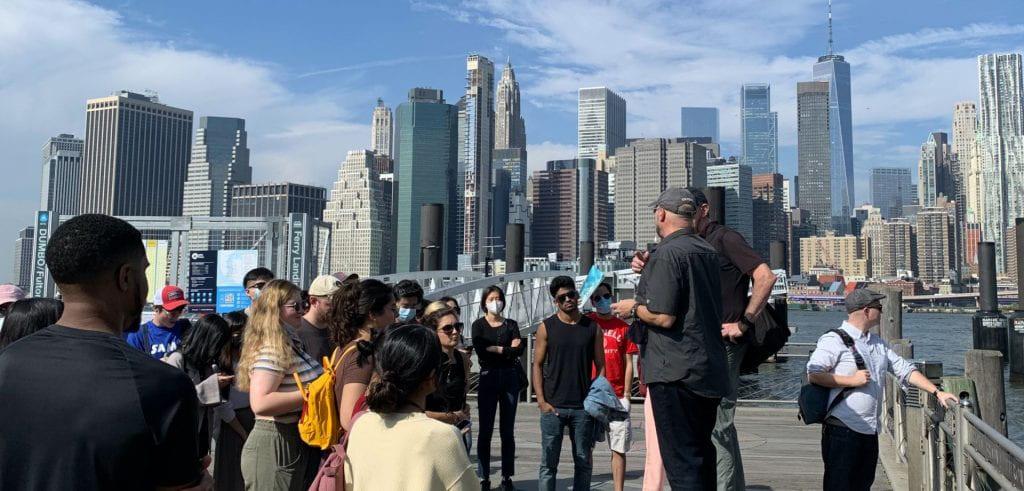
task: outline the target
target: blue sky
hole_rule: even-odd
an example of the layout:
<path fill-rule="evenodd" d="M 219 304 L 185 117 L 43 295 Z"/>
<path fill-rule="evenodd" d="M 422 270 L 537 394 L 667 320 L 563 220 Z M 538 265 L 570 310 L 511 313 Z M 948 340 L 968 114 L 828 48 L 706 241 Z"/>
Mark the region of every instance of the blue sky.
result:
<path fill-rule="evenodd" d="M 680 105 L 720 107 L 724 153 L 739 154 L 739 86 L 745 82 L 771 82 L 773 109 L 779 112 L 781 169 L 789 177 L 796 171 L 795 82 L 810 79 L 811 64 L 826 49 L 825 0 L 587 1 L 482 0 L 473 2 L 407 1 L 356 2 L 122 1 L 89 3 L 69 0 L 4 0 L 0 5 L 0 134 L 0 166 L 10 188 L 0 195 L 0 281 L 10 276 L 11 251 L 17 229 L 29 225 L 38 202 L 40 149 L 47 137 L 64 132 L 84 135 L 84 101 L 119 89 L 156 90 L 164 103 L 193 110 L 195 114 L 246 117 L 255 180 L 290 180 L 330 187 L 346 151 L 368 147 L 370 114 L 378 96 L 393 107 L 415 86 L 442 88 L 453 103 L 464 88 L 465 54 L 481 53 L 500 63 L 510 57 L 520 79 L 531 169 L 547 160 L 575 155 L 577 87 L 607 85 L 627 99 L 629 137 L 677 136 Z M 976 55 L 1024 50 L 1024 3 L 1015 1 L 915 1 L 837 0 L 834 7 L 836 49 L 852 64 L 854 139 L 857 202 L 867 199 L 867 175 L 871 166 L 916 166 L 919 146 L 931 131 L 949 130 L 953 103 L 977 98 Z"/>

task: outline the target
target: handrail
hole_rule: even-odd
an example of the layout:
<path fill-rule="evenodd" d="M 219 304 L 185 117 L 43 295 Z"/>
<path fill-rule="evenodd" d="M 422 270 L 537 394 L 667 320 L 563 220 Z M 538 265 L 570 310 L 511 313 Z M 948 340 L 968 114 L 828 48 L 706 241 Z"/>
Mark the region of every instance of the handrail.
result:
<path fill-rule="evenodd" d="M 918 391 L 920 406 L 907 405 L 907 399 L 897 390 L 900 386 L 899 381 L 893 374 L 886 374 L 885 395 L 886 401 L 884 407 L 893 409 L 893 414 L 883 411 L 883 431 L 892 437 L 902 461 L 907 462 L 908 455 L 903 453 L 912 449 L 923 449 L 926 455 L 923 460 L 925 481 L 924 487 L 934 489 L 978 489 L 981 481 L 988 479 L 1002 489 L 1024 489 L 1024 450 L 972 412 L 970 402 L 965 400 L 958 405 L 943 408 L 934 395 Z M 906 411 L 919 410 L 923 412 L 925 429 L 919 442 L 904 441 L 908 433 Z M 952 457 L 952 469 L 950 469 L 947 454 Z M 928 482 L 936 478 L 940 482 Z"/>

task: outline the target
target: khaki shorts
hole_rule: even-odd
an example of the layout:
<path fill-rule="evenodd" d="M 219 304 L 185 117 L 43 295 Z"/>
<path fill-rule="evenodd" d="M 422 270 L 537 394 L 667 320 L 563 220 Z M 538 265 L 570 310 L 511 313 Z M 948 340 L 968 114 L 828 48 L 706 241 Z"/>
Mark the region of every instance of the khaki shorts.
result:
<path fill-rule="evenodd" d="M 626 454 L 630 448 L 632 432 L 630 418 L 623 421 L 615 421 L 609 422 L 609 428 L 608 441 L 610 450 L 617 453 Z M 624 398 L 619 400 L 628 413 L 630 406 L 630 402 L 628 398 Z"/>

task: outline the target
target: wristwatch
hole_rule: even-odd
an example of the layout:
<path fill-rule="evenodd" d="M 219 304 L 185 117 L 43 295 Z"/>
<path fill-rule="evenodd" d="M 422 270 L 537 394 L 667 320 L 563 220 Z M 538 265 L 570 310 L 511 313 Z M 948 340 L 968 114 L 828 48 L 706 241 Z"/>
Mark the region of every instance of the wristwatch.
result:
<path fill-rule="evenodd" d="M 629 317 L 635 319 L 636 319 L 637 310 L 641 303 L 637 302 L 636 302 L 632 308 L 631 308 Z"/>
<path fill-rule="evenodd" d="M 740 323 L 744 326 L 747 328 L 742 330 L 745 332 L 750 329 L 754 329 L 755 325 L 755 323 L 746 315 L 748 314 L 744 314 L 740 319 Z"/>

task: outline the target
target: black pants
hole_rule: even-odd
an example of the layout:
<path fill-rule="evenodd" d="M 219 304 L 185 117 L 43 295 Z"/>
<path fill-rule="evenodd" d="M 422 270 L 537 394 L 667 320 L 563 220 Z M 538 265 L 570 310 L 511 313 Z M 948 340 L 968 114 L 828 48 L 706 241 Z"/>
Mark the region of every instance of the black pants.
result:
<path fill-rule="evenodd" d="M 502 470 L 502 477 L 510 477 L 514 475 L 515 448 L 514 426 L 519 395 L 522 389 L 518 371 L 514 368 L 485 369 L 481 371 L 478 389 L 478 406 L 479 426 L 477 446 L 478 472 L 481 480 L 489 480 L 491 455 L 491 445 L 496 413 L 500 409 L 500 427 Z"/>
<path fill-rule="evenodd" d="M 716 461 L 716 451 L 712 441 L 712 433 L 715 425 L 720 399 L 703 397 L 684 387 L 681 382 L 669 383 L 652 383 L 648 385 L 648 395 L 651 401 L 660 451 L 667 478 L 672 490 L 715 490 L 717 484 Z"/>
<path fill-rule="evenodd" d="M 823 425 L 821 448 L 824 465 L 824 475 L 823 490 L 828 491 L 852 491 L 869 490 L 874 482 L 879 450 L 877 434 L 862 434 L 845 427 L 828 424 Z"/>

